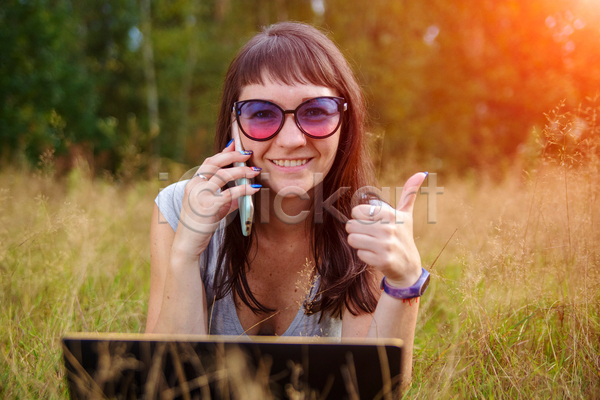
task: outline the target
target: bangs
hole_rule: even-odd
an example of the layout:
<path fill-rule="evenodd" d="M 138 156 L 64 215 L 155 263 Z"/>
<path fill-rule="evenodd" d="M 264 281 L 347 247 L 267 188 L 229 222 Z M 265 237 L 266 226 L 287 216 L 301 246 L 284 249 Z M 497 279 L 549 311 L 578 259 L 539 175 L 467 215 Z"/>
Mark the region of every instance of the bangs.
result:
<path fill-rule="evenodd" d="M 334 62 L 327 53 L 332 50 L 319 43 L 319 47 L 314 45 L 314 39 L 310 48 L 303 38 L 295 36 L 281 36 L 272 34 L 268 36 L 263 36 L 250 46 L 246 47 L 247 51 L 240 53 L 238 83 L 238 88 L 253 84 L 265 84 L 264 79 L 269 79 L 274 82 L 287 85 L 304 84 L 312 84 L 336 89 L 340 87 L 339 75 L 334 68 Z"/>

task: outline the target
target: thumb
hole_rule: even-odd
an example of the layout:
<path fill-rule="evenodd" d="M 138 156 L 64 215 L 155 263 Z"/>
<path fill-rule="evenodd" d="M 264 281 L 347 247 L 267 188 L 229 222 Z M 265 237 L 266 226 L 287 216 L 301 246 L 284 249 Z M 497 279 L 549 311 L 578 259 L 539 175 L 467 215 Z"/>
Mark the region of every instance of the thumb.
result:
<path fill-rule="evenodd" d="M 399 200 L 397 209 L 400 211 L 407 212 L 412 214 L 416 198 L 419 188 L 427 177 L 428 172 L 419 172 L 409 178 L 406 182 L 404 186 Z"/>

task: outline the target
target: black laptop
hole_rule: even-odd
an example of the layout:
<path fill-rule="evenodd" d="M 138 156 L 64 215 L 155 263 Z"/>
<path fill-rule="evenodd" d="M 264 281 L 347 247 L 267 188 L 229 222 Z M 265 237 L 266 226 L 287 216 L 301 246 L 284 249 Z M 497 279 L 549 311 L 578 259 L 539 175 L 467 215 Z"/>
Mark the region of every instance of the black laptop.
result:
<path fill-rule="evenodd" d="M 402 340 L 388 339 L 353 341 L 325 338 L 249 337 L 121 334 L 104 334 L 78 333 L 66 335 L 62 340 L 64 360 L 71 399 L 201 399 L 308 399 L 399 399 Z"/>

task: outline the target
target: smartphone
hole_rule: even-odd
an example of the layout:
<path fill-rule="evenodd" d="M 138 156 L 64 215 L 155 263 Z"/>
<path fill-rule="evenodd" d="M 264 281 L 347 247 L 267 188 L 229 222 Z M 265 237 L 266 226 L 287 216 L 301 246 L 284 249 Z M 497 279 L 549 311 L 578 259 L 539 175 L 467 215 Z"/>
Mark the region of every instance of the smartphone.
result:
<path fill-rule="evenodd" d="M 238 200 L 242 234 L 247 237 L 250 235 L 253 221 L 254 207 L 252 195 L 243 195 Z M 236 121 L 233 121 L 232 126 L 232 136 L 234 140 L 236 151 L 244 150 L 242 146 Z M 250 182 L 247 178 L 236 179 L 236 185 L 245 185 Z M 246 166 L 245 162 L 238 162 L 234 163 L 234 167 Z"/>

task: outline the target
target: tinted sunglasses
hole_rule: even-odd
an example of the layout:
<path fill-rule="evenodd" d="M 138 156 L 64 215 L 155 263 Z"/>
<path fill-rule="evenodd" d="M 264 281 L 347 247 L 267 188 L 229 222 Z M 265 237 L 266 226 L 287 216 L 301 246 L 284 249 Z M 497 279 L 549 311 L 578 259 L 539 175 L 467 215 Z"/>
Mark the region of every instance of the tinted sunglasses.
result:
<path fill-rule="evenodd" d="M 304 101 L 294 110 L 284 110 L 277 104 L 264 100 L 247 100 L 235 102 L 233 108 L 239 126 L 244 135 L 255 141 L 264 141 L 272 139 L 280 132 L 285 122 L 285 114 L 294 114 L 294 119 L 298 127 L 306 136 L 316 139 L 326 138 L 334 134 L 340 126 L 343 112 L 348 109 L 344 98 L 338 97 L 318 97 Z"/>

